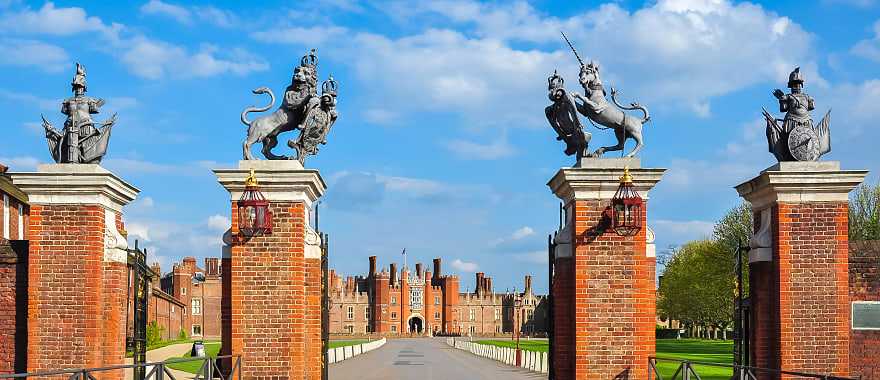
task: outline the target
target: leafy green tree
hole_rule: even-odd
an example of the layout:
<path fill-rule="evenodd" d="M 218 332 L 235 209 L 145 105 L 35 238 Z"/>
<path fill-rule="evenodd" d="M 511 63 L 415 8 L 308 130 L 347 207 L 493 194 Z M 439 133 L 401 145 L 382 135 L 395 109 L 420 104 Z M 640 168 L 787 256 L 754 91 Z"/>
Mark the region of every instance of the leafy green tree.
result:
<path fill-rule="evenodd" d="M 660 313 L 690 326 L 712 327 L 724 330 L 730 325 L 733 312 L 734 280 L 733 275 L 733 263 L 725 246 L 717 241 L 709 240 L 699 240 L 686 243 L 673 254 L 666 267 L 659 291 L 657 306 Z"/>
<path fill-rule="evenodd" d="M 729 260 L 733 260 L 737 250 L 740 245 L 748 245 L 753 229 L 753 215 L 751 206 L 748 202 L 743 202 L 728 211 L 714 226 L 714 239 L 725 248 L 728 253 Z M 748 272 L 749 268 L 748 263 L 748 254 L 744 252 L 742 258 L 741 264 L 743 269 L 743 284 L 744 294 L 748 295 Z"/>
<path fill-rule="evenodd" d="M 849 203 L 849 239 L 854 241 L 861 240 L 880 240 L 880 184 L 871 185 L 863 183 L 853 193 Z"/>

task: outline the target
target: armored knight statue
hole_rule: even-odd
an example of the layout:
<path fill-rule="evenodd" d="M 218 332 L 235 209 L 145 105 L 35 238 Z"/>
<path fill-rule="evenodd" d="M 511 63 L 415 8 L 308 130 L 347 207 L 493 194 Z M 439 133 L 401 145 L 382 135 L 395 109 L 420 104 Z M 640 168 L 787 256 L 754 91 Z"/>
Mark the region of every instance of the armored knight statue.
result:
<path fill-rule="evenodd" d="M 580 63 L 579 81 L 585 91 L 583 95 L 576 92 L 569 93 L 574 100 L 576 110 L 587 118 L 598 129 L 613 129 L 617 140 L 617 145 L 601 147 L 591 154 L 583 154 L 587 156 L 600 157 L 606 152 L 623 150 L 627 139 L 633 139 L 637 144 L 625 157 L 634 157 L 643 147 L 642 126 L 651 119 L 647 108 L 637 103 L 631 103 L 629 107 L 621 105 L 616 98 L 617 92 L 611 87 L 611 100 L 613 104 L 609 103 L 600 76 L 599 65 L 592 62 L 585 64 L 567 37 L 563 34 L 564 38 Z M 643 117 L 637 118 L 623 111 L 639 110 L 643 113 Z M 551 126 L 555 123 L 551 119 Z"/>
<path fill-rule="evenodd" d="M 830 140 L 830 108 L 819 124 L 814 126 L 810 112 L 815 108 L 814 99 L 803 91 L 804 80 L 799 67 L 790 73 L 788 86 L 791 90 L 791 94 L 786 94 L 780 89 L 774 90 L 773 95 L 778 99 L 780 112 L 785 112 L 784 119 L 776 119 L 765 110 L 762 111 L 767 123 L 766 132 L 770 152 L 781 162 L 786 161 L 816 161 L 823 155 L 831 151 Z"/>
<path fill-rule="evenodd" d="M 317 69 L 318 59 L 313 48 L 301 61 L 299 66 L 295 68 L 291 84 L 286 88 L 281 106 L 273 113 L 250 121 L 246 118 L 248 113 L 269 111 L 275 104 L 275 96 L 271 89 L 263 86 L 252 91 L 256 94 L 268 94 L 270 98 L 269 104 L 263 107 L 250 107 L 241 112 L 241 122 L 248 126 L 248 133 L 243 145 L 243 159 L 248 160 L 256 160 L 251 151 L 251 146 L 259 141 L 262 145 L 262 153 L 269 160 L 297 159 L 303 164 L 307 155 L 318 154 L 317 144 L 326 144 L 326 136 L 338 116 L 336 109 L 336 98 L 338 85 L 331 77 L 323 83 L 321 96 L 317 95 Z M 300 136 L 288 142 L 288 146 L 295 149 L 295 156 L 276 155 L 271 150 L 278 145 L 278 134 L 295 130 L 300 130 Z"/>
<path fill-rule="evenodd" d="M 71 84 L 74 96 L 63 101 L 61 112 L 67 116 L 62 132 L 57 131 L 41 114 L 50 152 L 56 163 L 76 163 L 99 164 L 106 153 L 112 128 L 116 120 L 116 114 L 113 114 L 110 118 L 96 126 L 90 115 L 99 113 L 99 109 L 106 102 L 102 99 L 84 96 L 87 89 L 85 68 L 77 62 L 75 75 Z"/>
<path fill-rule="evenodd" d="M 584 130 L 577 113 L 577 106 L 573 97 L 564 89 L 564 79 L 555 72 L 548 78 L 548 97 L 553 103 L 545 108 L 545 114 L 551 126 L 557 133 L 557 140 L 563 140 L 566 144 L 565 155 L 576 155 L 577 165 L 579 165 L 583 157 L 591 156 L 588 149 L 588 145 L 592 135 Z"/>

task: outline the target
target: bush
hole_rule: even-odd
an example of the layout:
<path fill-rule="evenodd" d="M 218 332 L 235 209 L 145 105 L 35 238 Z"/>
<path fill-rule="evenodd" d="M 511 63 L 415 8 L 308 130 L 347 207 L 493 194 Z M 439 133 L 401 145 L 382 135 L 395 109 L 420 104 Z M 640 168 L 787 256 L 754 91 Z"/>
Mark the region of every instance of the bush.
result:
<path fill-rule="evenodd" d="M 179 340 L 184 340 L 188 339 L 187 333 L 186 333 L 184 329 L 181 328 L 179 331 L 177 338 Z"/>
<path fill-rule="evenodd" d="M 147 337 L 147 345 L 150 346 L 157 344 L 161 342 L 164 331 L 164 327 L 158 325 L 157 321 L 152 321 L 148 324 L 146 333 Z"/>

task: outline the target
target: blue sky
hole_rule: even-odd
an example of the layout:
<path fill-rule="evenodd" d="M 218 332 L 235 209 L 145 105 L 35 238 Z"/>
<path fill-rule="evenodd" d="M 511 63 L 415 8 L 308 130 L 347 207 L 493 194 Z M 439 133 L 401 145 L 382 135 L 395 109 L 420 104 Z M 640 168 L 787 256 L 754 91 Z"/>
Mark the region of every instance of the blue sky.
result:
<path fill-rule="evenodd" d="M 375 2 L 371 1 L 187 3 L 155 0 L 147 2 L 37 2 L 0 1 L 0 61 L 0 110 L 5 116 L 0 142 L 0 161 L 19 172 L 50 160 L 38 121 L 41 113 L 60 124 L 59 101 L 67 96 L 76 60 L 87 66 L 89 95 L 106 98 L 105 114 L 120 113 L 104 165 L 141 189 L 140 199 L 126 209 L 127 227 L 165 268 L 184 256 L 219 256 L 220 236 L 229 225 L 228 197 L 209 169 L 236 165 L 246 128 L 237 120 L 243 107 L 264 102 L 249 91 L 263 85 L 281 93 L 304 52 L 317 47 L 321 81 L 332 73 L 339 83 L 339 118 L 321 155 L 306 164 L 319 169 L 330 187 L 321 207 L 321 227 L 332 236 L 332 266 L 344 274 L 364 273 L 369 255 L 379 255 L 381 265 L 402 261 L 399 252 L 406 246 L 410 264 L 443 256 L 446 271 L 461 274 L 464 288 L 472 289 L 475 269 L 493 277 L 498 291 L 522 286 L 522 275 L 534 274 L 538 290 L 546 290 L 546 237 L 556 227 L 558 202 L 545 185 L 559 167 L 572 164 L 543 117 L 547 77 L 556 68 L 570 84 L 576 84 L 577 64 L 557 32 L 564 29 L 583 55 L 602 64 L 604 81 L 650 108 L 653 121 L 646 126 L 642 165 L 670 169 L 650 197 L 649 223 L 656 232 L 658 249 L 711 234 L 712 223 L 739 200 L 732 187 L 775 163 L 766 150 L 760 108 L 775 108 L 771 90 L 785 85 L 789 71 L 800 65 L 820 113 L 832 107 L 832 152 L 824 158 L 842 161 L 844 168 L 878 169 L 876 121 L 880 113 L 880 6 L 876 0 L 759 3 L 695 0 L 592 2 Z M 612 135 L 592 129 L 594 145 L 610 145 Z"/>

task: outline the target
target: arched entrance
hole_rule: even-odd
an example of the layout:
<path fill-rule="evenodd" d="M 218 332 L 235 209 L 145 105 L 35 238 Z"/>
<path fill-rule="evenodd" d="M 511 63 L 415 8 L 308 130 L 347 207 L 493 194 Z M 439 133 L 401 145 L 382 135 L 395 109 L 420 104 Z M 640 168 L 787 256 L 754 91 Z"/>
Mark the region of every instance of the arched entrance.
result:
<path fill-rule="evenodd" d="M 412 316 L 408 322 L 408 333 L 415 333 L 420 335 L 423 333 L 424 325 L 422 318 L 418 316 Z"/>

